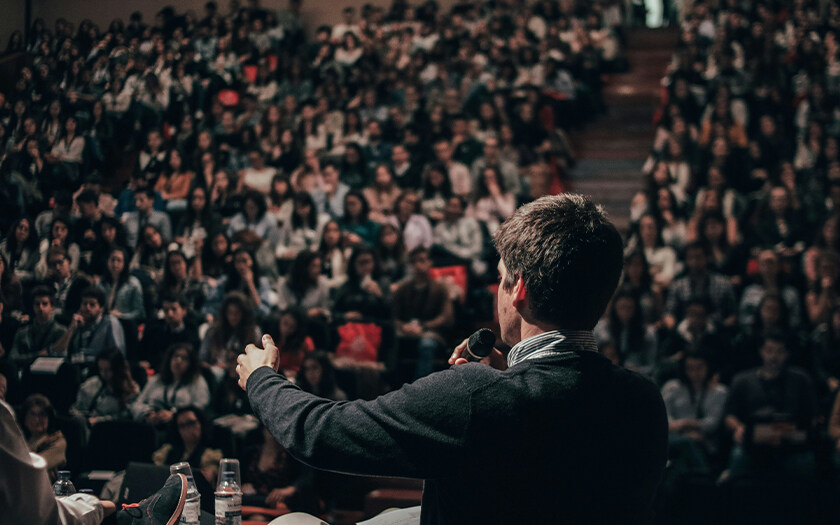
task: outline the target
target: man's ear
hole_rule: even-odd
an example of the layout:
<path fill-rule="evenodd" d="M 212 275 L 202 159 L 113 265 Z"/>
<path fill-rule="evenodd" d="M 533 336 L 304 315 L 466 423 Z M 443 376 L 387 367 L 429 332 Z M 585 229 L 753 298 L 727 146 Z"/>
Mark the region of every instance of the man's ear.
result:
<path fill-rule="evenodd" d="M 521 312 L 522 308 L 527 306 L 527 291 L 526 286 L 523 279 L 521 275 L 517 275 L 512 294 L 513 298 L 513 304 L 516 309 Z"/>

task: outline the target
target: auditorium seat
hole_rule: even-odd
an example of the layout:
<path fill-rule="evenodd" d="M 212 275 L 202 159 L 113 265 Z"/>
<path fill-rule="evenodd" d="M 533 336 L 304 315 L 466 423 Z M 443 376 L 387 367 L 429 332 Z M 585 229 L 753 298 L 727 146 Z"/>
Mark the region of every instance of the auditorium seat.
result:
<path fill-rule="evenodd" d="M 86 440 L 86 433 L 85 424 L 82 420 L 75 417 L 57 415 L 56 420 L 57 427 L 62 433 L 67 443 L 66 454 L 66 464 L 64 468 L 76 474 L 81 466 L 84 455 Z"/>
<path fill-rule="evenodd" d="M 379 487 L 366 495 L 365 500 L 364 511 L 367 516 L 374 516 L 386 509 L 391 508 L 404 508 L 420 505 L 423 489 L 423 484 L 422 480 L 401 478 L 382 478 L 377 480 Z"/>
<path fill-rule="evenodd" d="M 149 462 L 156 447 L 156 438 L 154 428 L 146 423 L 130 421 L 105 421 L 97 424 L 92 427 L 86 453 L 86 459 L 83 466 L 86 470 L 122 470 L 130 461 Z"/>

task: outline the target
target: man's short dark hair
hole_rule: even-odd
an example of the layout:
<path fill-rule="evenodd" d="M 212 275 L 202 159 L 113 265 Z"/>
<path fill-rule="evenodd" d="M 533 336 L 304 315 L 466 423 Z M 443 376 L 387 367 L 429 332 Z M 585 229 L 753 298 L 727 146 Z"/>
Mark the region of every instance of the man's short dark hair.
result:
<path fill-rule="evenodd" d="M 684 251 L 684 255 L 688 255 L 689 251 L 697 250 L 701 252 L 704 256 L 708 258 L 708 254 L 709 256 L 707 245 L 701 241 L 697 240 L 690 243 L 685 247 Z"/>
<path fill-rule="evenodd" d="M 782 330 L 778 329 L 771 329 L 765 331 L 762 337 L 761 347 L 763 347 L 768 341 L 772 341 L 780 344 L 785 347 L 786 351 L 790 348 L 789 343 L 789 337 L 787 333 Z"/>
<path fill-rule="evenodd" d="M 135 189 L 135 196 L 142 195 L 140 194 L 144 195 L 152 201 L 154 201 L 156 196 L 156 190 L 151 186 L 145 186 L 147 187 Z"/>
<path fill-rule="evenodd" d="M 693 295 L 687 300 L 686 305 L 686 310 L 692 306 L 698 306 L 702 307 L 707 314 L 713 311 L 713 306 L 709 299 L 704 295 Z"/>
<path fill-rule="evenodd" d="M 81 295 L 81 299 L 92 298 L 96 300 L 100 306 L 104 307 L 106 303 L 106 297 L 104 291 L 100 288 L 96 286 L 89 286 L 83 291 Z"/>
<path fill-rule="evenodd" d="M 77 203 L 91 203 L 98 204 L 99 200 L 99 193 L 93 190 L 88 189 L 81 192 L 76 198 Z"/>
<path fill-rule="evenodd" d="M 591 330 L 602 315 L 617 286 L 623 266 L 623 244 L 620 234 L 608 219 L 602 207 L 595 204 L 587 197 L 575 193 L 544 197 L 523 206 L 501 225 L 495 236 L 496 246 L 507 271 L 507 278 L 501 285 L 509 289 L 515 284 L 516 276 L 521 276 L 528 292 L 530 310 L 535 319 L 566 329 Z"/>
<path fill-rule="evenodd" d="M 179 304 L 183 309 L 188 310 L 189 308 L 189 302 L 186 296 L 182 293 L 166 293 L 162 299 L 161 303 L 171 302 Z"/>
<path fill-rule="evenodd" d="M 47 286 L 39 285 L 34 288 L 31 294 L 33 306 L 36 299 L 43 297 L 45 297 L 49 299 L 51 305 L 54 304 L 54 300 L 53 293 Z"/>
<path fill-rule="evenodd" d="M 429 249 L 423 246 L 418 246 L 410 251 L 408 255 L 409 261 L 410 263 L 414 263 L 417 258 L 421 255 L 426 255 L 427 257 L 430 253 Z"/>
<path fill-rule="evenodd" d="M 50 260 L 56 257 L 61 257 L 65 259 L 69 258 L 67 251 L 63 247 L 57 246 L 51 246 L 47 252 L 47 261 L 51 266 Z"/>

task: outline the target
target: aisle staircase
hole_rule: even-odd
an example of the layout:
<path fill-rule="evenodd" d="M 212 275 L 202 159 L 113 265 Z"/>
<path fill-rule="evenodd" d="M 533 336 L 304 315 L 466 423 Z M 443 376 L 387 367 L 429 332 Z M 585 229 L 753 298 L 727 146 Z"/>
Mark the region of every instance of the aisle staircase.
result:
<path fill-rule="evenodd" d="M 678 34 L 672 29 L 633 29 L 629 35 L 625 53 L 630 65 L 630 72 L 609 76 L 604 91 L 607 113 L 588 125 L 584 130 L 571 135 L 578 163 L 572 174 L 572 191 L 587 194 L 604 205 L 620 231 L 625 232 L 629 225 L 629 206 L 633 194 L 643 187 L 641 168 L 652 146 L 654 133 L 652 118 L 660 100 L 660 81 L 671 58 Z"/>

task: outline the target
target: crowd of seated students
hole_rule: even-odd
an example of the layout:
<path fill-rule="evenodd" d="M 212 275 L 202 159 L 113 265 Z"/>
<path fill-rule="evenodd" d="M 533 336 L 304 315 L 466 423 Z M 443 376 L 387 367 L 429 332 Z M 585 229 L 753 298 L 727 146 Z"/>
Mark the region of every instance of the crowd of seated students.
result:
<path fill-rule="evenodd" d="M 840 317 L 840 236 L 836 227 L 840 210 L 840 93 L 837 38 L 840 30 L 840 11 L 836 3 L 805 2 L 696 2 L 686 14 L 673 57 L 662 83 L 662 104 L 655 117 L 655 142 L 644 168 L 645 187 L 631 202 L 631 231 L 627 244 L 624 286 L 596 331 L 605 354 L 660 381 L 670 421 L 672 468 L 705 473 L 721 480 L 776 474 L 782 479 L 835 479 L 840 454 L 840 347 L 836 339 Z"/>
<path fill-rule="evenodd" d="M 280 346 L 282 371 L 310 391 L 336 400 L 371 395 L 434 371 L 448 356 L 449 344 L 475 321 L 492 322 L 490 286 L 496 278 L 492 233 L 517 205 L 552 190 L 572 160 L 562 128 L 582 125 L 602 110 L 601 75 L 619 67 L 620 2 L 459 2 L 446 9 L 433 2 L 344 9 L 340 25 L 319 27 L 307 39 L 296 0 L 280 11 L 260 7 L 258 0 L 223 5 L 208 1 L 201 13 L 163 8 L 148 25 L 138 12 L 104 27 L 59 19 L 51 29 L 36 19 L 24 42 L 19 34 L 10 40 L 10 52 L 25 52 L 27 61 L 0 97 L 0 394 L 22 410 L 20 421 L 33 448 L 49 456 L 51 470 L 61 465 L 67 446 L 53 416 L 78 419 L 87 435 L 104 423 L 127 421 L 154 427 L 159 441 L 153 460 L 161 465 L 185 459 L 210 479 L 218 454 L 208 439 L 218 417 L 250 414 L 247 398 L 236 383 L 235 356 L 267 332 Z M 312 509 L 312 476 L 265 435 L 256 449 L 241 450 L 245 485 L 267 504 L 297 500 Z M 30 367 L 41 358 L 66 358 L 71 386 L 38 398 Z M 462 280 L 436 280 L 432 267 L 460 267 Z M 483 318 L 470 308 L 471 293 L 482 293 Z"/>

